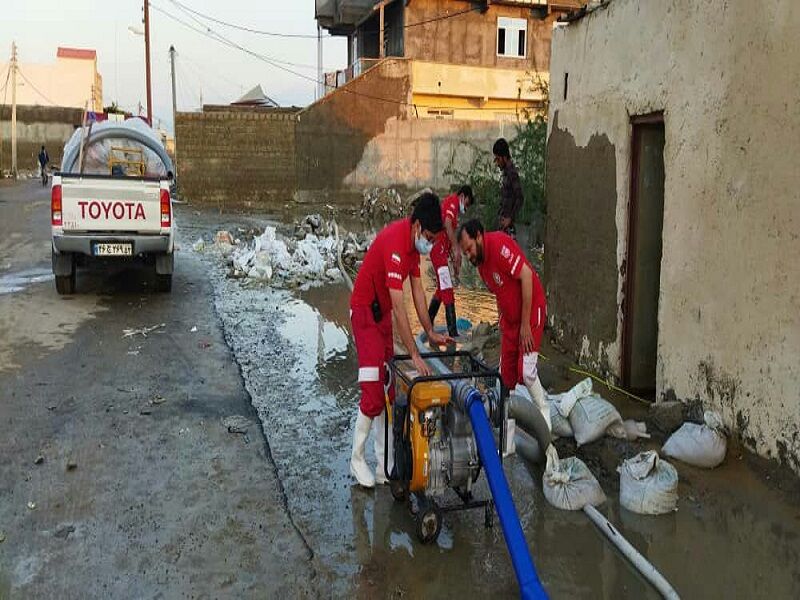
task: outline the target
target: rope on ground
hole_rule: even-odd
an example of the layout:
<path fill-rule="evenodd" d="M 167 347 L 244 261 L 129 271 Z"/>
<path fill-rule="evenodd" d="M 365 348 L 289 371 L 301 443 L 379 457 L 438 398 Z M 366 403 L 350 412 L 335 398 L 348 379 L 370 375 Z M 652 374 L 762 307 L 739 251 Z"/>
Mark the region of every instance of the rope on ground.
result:
<path fill-rule="evenodd" d="M 575 366 L 570 366 L 569 371 L 586 376 L 606 386 L 610 390 L 615 391 L 635 400 L 647 405 L 653 404 L 651 402 L 638 396 L 611 383 L 609 379 L 604 379 L 600 376 Z M 548 357 L 540 353 L 539 357 L 545 360 L 550 360 Z"/>

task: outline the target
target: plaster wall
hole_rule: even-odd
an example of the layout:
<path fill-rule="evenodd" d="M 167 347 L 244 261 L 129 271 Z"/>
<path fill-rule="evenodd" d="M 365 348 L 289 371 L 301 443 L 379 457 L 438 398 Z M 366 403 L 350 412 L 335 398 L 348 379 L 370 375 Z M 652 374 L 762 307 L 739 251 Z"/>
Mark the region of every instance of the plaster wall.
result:
<path fill-rule="evenodd" d="M 800 168 L 800 104 L 796 101 L 800 82 L 800 4 L 774 0 L 760 2 L 757 10 L 743 2 L 613 0 L 608 6 L 554 32 L 551 61 L 551 93 L 547 185 L 548 202 L 547 249 L 547 284 L 551 294 L 549 310 L 554 328 L 583 363 L 619 377 L 620 369 L 630 175 L 631 117 L 663 110 L 665 126 L 665 199 L 660 292 L 657 391 L 658 398 L 700 399 L 721 412 L 726 422 L 756 453 L 778 459 L 800 473 L 800 360 Z M 588 257 L 591 249 L 613 260 L 616 289 L 594 297 L 598 276 L 591 268 L 570 270 L 563 265 Z M 603 227 L 586 243 L 576 244 L 567 224 L 589 235 L 592 221 L 606 219 L 613 206 L 613 228 Z M 613 182 L 613 202 L 603 201 L 592 182 Z M 612 160 L 592 161 L 592 146 L 602 144 Z M 599 302 L 598 318 L 579 319 L 580 310 Z"/>

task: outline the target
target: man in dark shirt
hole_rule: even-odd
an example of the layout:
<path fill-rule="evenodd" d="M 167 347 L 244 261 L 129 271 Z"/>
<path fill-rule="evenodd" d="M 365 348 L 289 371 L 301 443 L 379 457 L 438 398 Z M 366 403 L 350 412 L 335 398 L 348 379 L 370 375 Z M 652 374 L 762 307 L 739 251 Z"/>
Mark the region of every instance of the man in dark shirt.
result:
<path fill-rule="evenodd" d="M 518 172 L 511 158 L 508 142 L 503 138 L 499 138 L 493 146 L 494 162 L 502 173 L 500 207 L 498 214 L 498 229 L 515 238 L 516 236 L 515 225 L 516 219 L 524 201 L 521 183 Z"/>

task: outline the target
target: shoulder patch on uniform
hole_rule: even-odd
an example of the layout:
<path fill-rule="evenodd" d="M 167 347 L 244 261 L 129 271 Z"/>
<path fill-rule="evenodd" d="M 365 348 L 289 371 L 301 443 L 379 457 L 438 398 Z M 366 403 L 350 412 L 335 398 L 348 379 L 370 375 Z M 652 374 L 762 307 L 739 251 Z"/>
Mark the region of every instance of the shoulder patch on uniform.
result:
<path fill-rule="evenodd" d="M 502 245 L 500 253 L 501 253 L 501 256 L 507 259 L 511 257 L 511 252 L 510 248 L 505 245 Z"/>
<path fill-rule="evenodd" d="M 493 274 L 493 278 L 495 282 L 497 285 L 501 285 L 502 284 L 502 280 L 499 274 L 500 273 L 494 272 Z"/>
<path fill-rule="evenodd" d="M 396 262 L 396 263 L 400 264 L 402 261 L 400 254 L 396 253 L 392 253 L 391 257 L 392 261 Z"/>

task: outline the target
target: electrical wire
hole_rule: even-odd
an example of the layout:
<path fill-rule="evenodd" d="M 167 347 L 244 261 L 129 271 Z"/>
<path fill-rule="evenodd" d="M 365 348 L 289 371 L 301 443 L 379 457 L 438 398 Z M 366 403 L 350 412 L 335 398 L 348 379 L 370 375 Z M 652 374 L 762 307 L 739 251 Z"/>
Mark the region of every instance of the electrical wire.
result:
<path fill-rule="evenodd" d="M 8 81 L 10 77 L 11 71 L 11 66 L 9 62 L 6 73 L 6 78 L 3 86 L 4 96 L 3 105 L 5 105 L 5 100 L 7 91 Z"/>
<path fill-rule="evenodd" d="M 24 81 L 28 83 L 35 92 L 42 98 L 50 104 L 54 106 L 59 106 L 50 99 L 37 88 L 34 84 L 30 82 L 18 66 L 16 67 L 17 73 L 21 76 Z"/>
<path fill-rule="evenodd" d="M 217 39 L 228 45 L 242 49 L 238 44 L 216 32 L 191 14 L 185 11 L 183 12 L 203 29 L 199 29 L 168 12 L 164 9 L 150 2 L 150 6 L 157 11 L 187 27 L 198 33 L 209 36 L 212 39 Z M 317 66 L 301 63 L 297 63 L 280 59 L 269 57 L 270 61 L 294 67 L 312 70 L 316 70 Z M 173 0 L 167 0 L 179 7 L 179 10 L 183 10 L 178 3 Z"/>
<path fill-rule="evenodd" d="M 283 38 L 317 39 L 318 35 L 308 34 L 296 34 L 278 33 L 255 29 L 227 22 L 205 14 L 195 10 L 175 0 L 169 0 L 174 4 L 191 13 L 199 17 L 224 26 L 250 33 L 268 36 Z M 325 34 L 324 38 L 334 37 Z"/>
<path fill-rule="evenodd" d="M 5 81 L 2 88 L 0 88 L 4 91 L 7 89 L 8 81 L 10 77 L 11 69 L 11 64 L 9 63 L 6 70 L 6 76 Z"/>
<path fill-rule="evenodd" d="M 283 66 L 274 59 L 265 55 L 260 54 L 238 44 L 222 36 L 209 27 L 206 27 L 207 31 L 201 30 L 187 23 L 183 20 L 158 7 L 151 2 L 150 6 L 173 20 L 197 33 L 224 45 L 241 51 L 276 68 L 318 85 L 324 85 L 321 81 Z M 337 89 L 342 93 L 346 93 L 355 96 L 400 106 L 405 106 L 417 108 L 429 108 L 443 110 L 478 111 L 487 110 L 494 110 L 481 107 L 460 107 L 417 104 L 410 102 L 377 96 L 360 92 L 343 87 Z"/>

